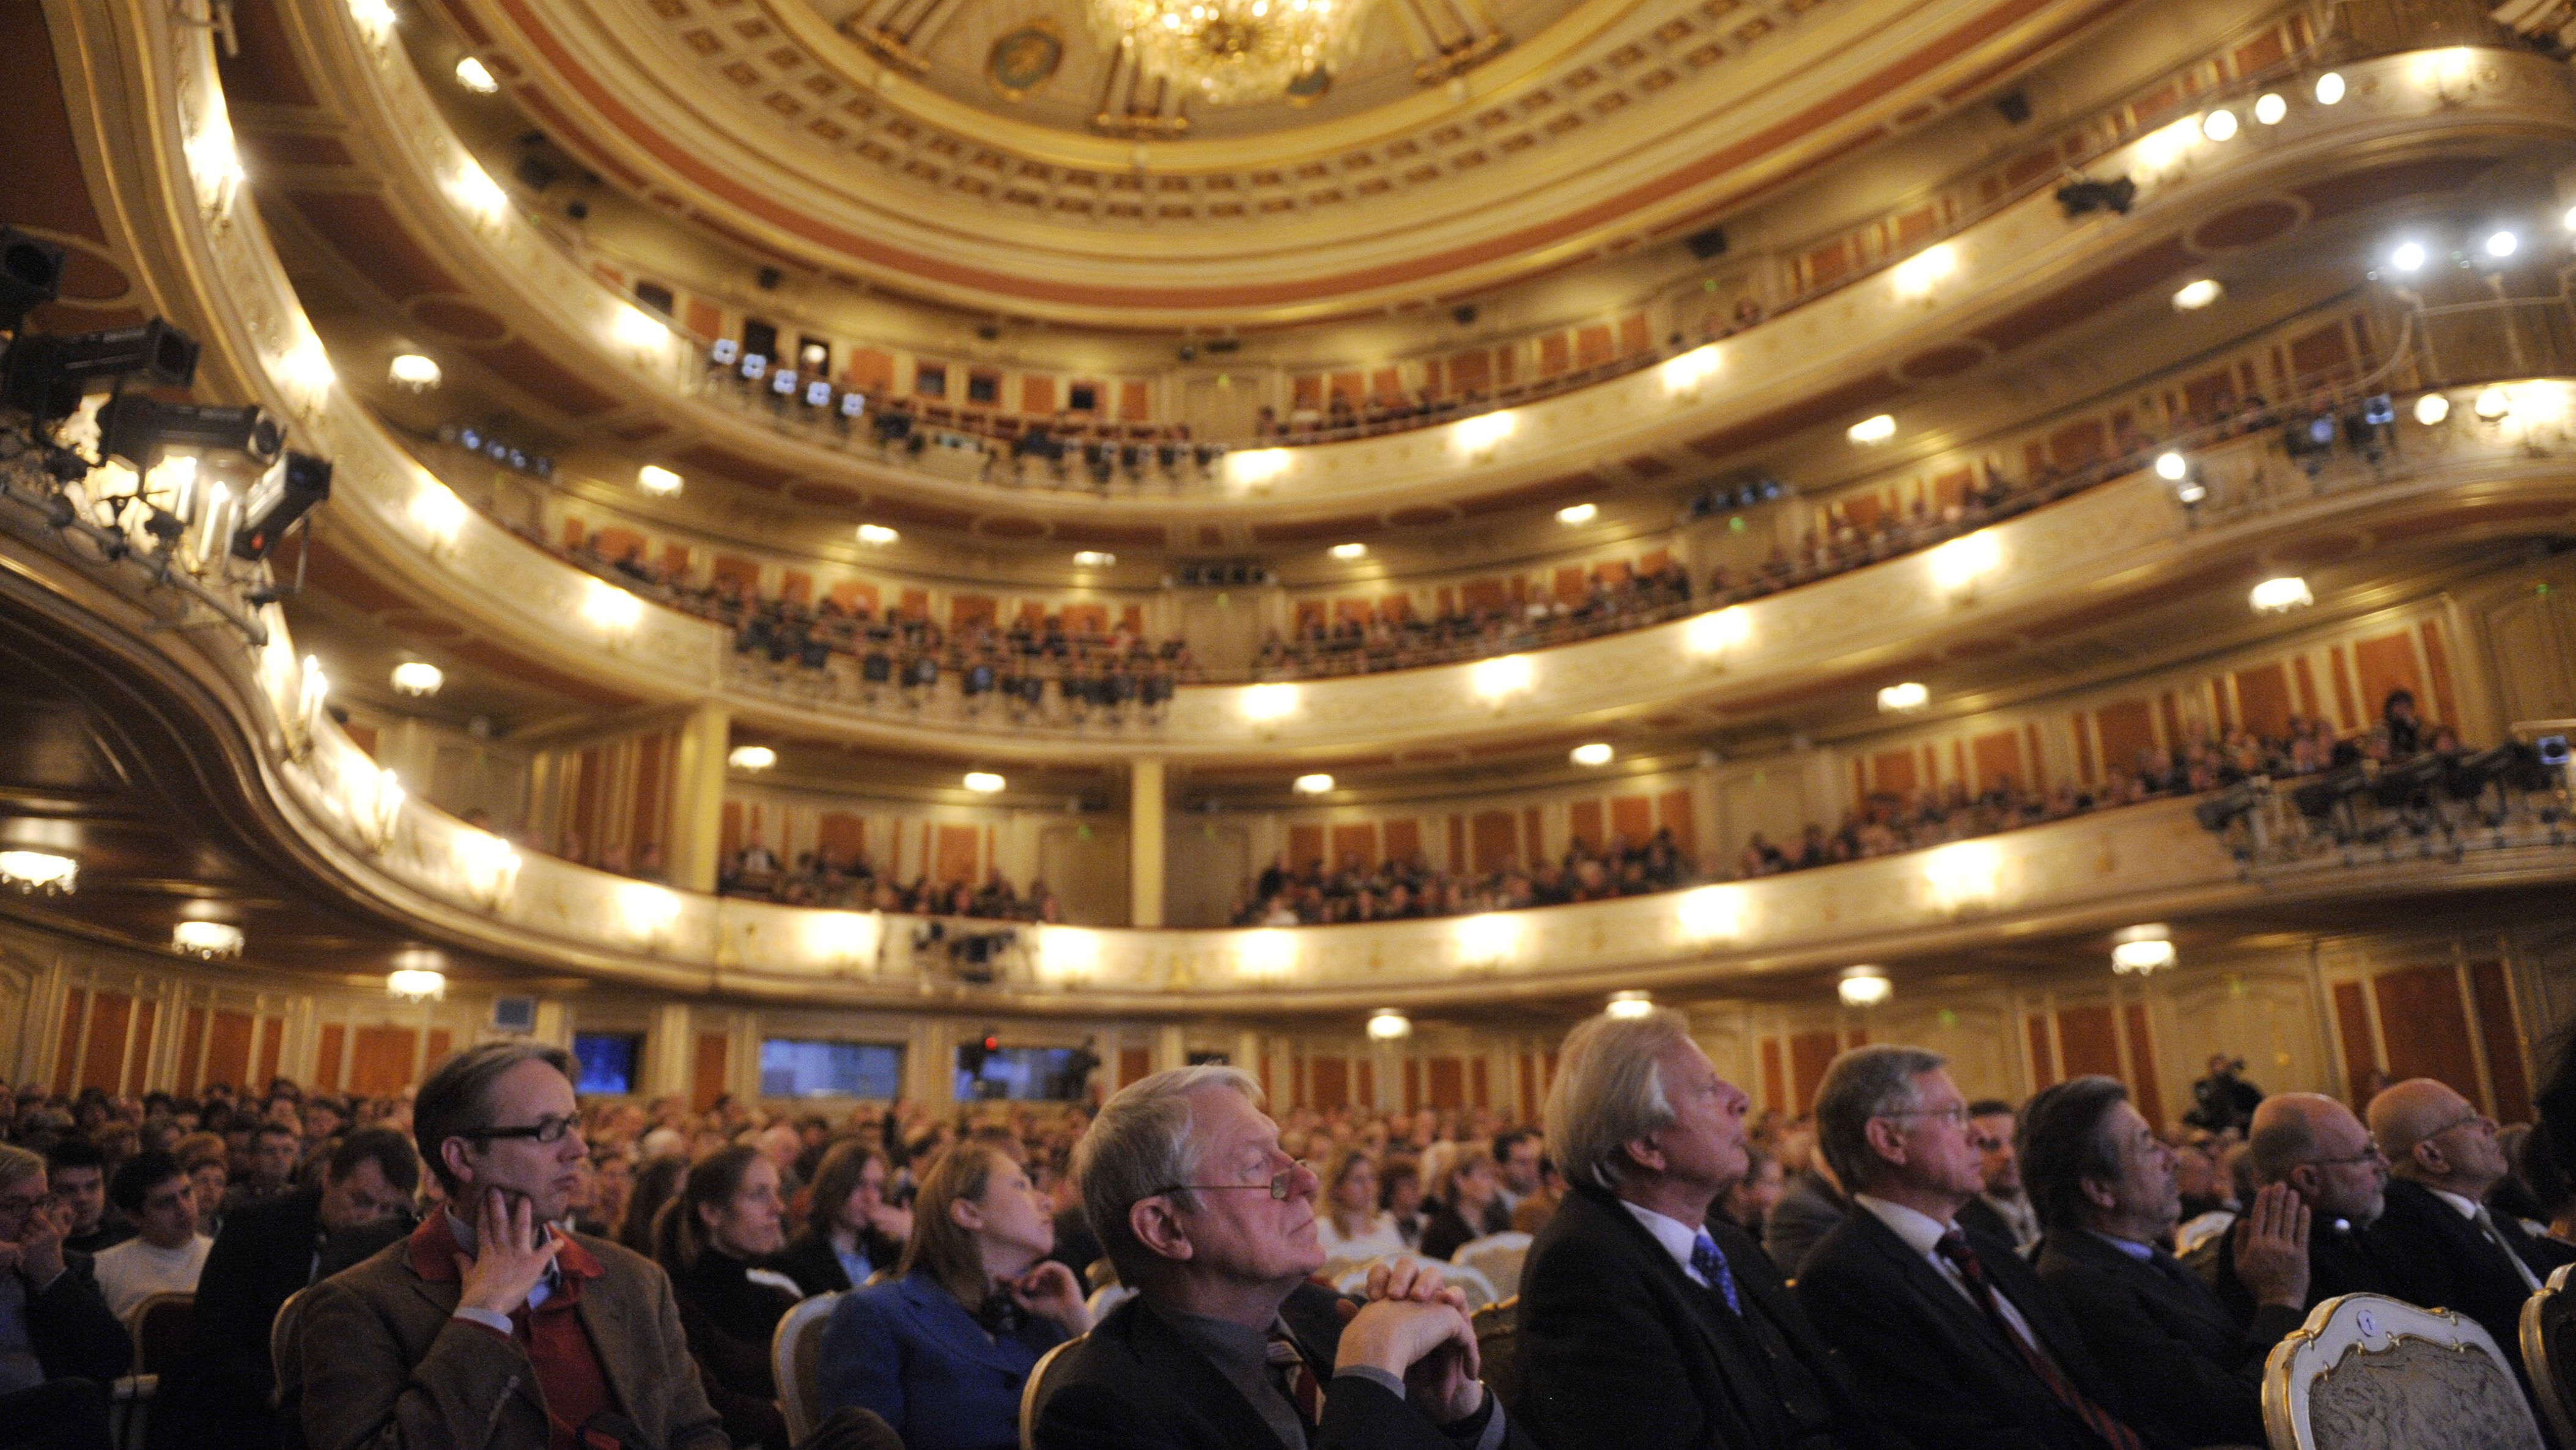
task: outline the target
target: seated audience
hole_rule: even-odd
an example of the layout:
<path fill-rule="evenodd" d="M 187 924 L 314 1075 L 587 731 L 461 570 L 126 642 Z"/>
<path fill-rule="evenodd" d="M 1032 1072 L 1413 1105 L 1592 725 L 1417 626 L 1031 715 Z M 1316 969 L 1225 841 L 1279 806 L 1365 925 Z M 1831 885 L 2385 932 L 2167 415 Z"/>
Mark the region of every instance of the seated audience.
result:
<path fill-rule="evenodd" d="M 634 1252 L 650 1257 L 654 1251 L 653 1224 L 661 1208 L 677 1194 L 688 1167 L 688 1159 L 675 1150 L 650 1156 L 636 1170 L 625 1208 L 614 1228 L 613 1240 Z"/>
<path fill-rule="evenodd" d="M 1774 1154 L 1748 1146 L 1746 1173 L 1721 1192 L 1713 1210 L 1759 1244 L 1766 1218 L 1786 1191 L 1786 1180 L 1781 1162 Z"/>
<path fill-rule="evenodd" d="M 2162 1143 L 2117 1080 L 2099 1075 L 2074 1078 L 2038 1093 L 2023 1110 L 2020 1144 L 2030 1194 L 2047 1229 L 2037 1266 L 2040 1277 L 2070 1311 L 2097 1363 L 2122 1387 L 2127 1401 L 2184 1445 L 2263 1444 L 2261 1377 L 2271 1348 L 2301 1325 L 2307 1284 L 2307 1214 L 2293 1190 L 2279 1184 L 2262 1192 L 2231 1250 L 2237 1274 L 2259 1306 L 2251 1329 L 2240 1328 L 2216 1293 L 2158 1245 L 2181 1219 L 2175 1150 Z"/>
<path fill-rule="evenodd" d="M 1406 1249 L 1418 1249 L 1429 1217 L 1424 1210 L 1425 1196 L 1420 1166 L 1412 1158 L 1390 1157 L 1380 1171 L 1380 1205 Z"/>
<path fill-rule="evenodd" d="M 1935 1053 L 1894 1045 L 1871 1045 L 1842 1053 L 1828 1069 L 1815 1103 L 1819 1149 L 1850 1191 L 1853 1208 L 1808 1256 L 1797 1277 L 1797 1293 L 1817 1327 L 1838 1351 L 1879 1422 L 1921 1445 L 2027 1450 L 2131 1450 L 2165 1443 L 2142 1434 L 2121 1387 L 2098 1367 L 2070 1316 L 2008 1244 L 1962 1233 L 1955 1214 L 1984 1187 L 1977 1148 L 1967 1138 L 1968 1107 Z"/>
<path fill-rule="evenodd" d="M 1354 1263 L 1405 1251 L 1407 1246 L 1391 1214 L 1379 1208 L 1379 1187 L 1375 1159 L 1359 1145 L 1346 1145 L 1333 1153 L 1322 1176 L 1323 1192 L 1317 1219 L 1317 1238 L 1330 1260 Z"/>
<path fill-rule="evenodd" d="M 2016 1144 L 2016 1114 L 2010 1105 L 1990 1098 L 1970 1105 L 1970 1140 L 1979 1150 L 1984 1189 L 1958 1211 L 1959 1226 L 2010 1244 L 2016 1252 L 2028 1257 L 2041 1238 L 2038 1218 L 2025 1189 Z"/>
<path fill-rule="evenodd" d="M 1866 1421 L 1856 1392 L 1755 1240 L 1711 1213 L 1719 1194 L 1746 1174 L 1745 1094 L 1719 1076 L 1690 1036 L 1683 1013 L 1663 1008 L 1638 1019 L 1593 1018 L 1575 1028 L 1564 1044 L 1545 1110 L 1546 1133 L 1570 1172 L 1569 1196 L 1534 1241 L 1524 1265 L 1517 1323 L 1521 1406 L 1532 1434 L 1554 1450 L 1693 1450 L 1697 1447 L 1865 1447 L 1891 1443 Z"/>
<path fill-rule="evenodd" d="M 199 1231 L 211 1240 L 220 1232 L 223 1205 L 227 1196 L 229 1156 L 221 1135 L 212 1133 L 196 1133 L 181 1137 L 173 1151 L 192 1182 L 192 1201 L 198 1215 Z"/>
<path fill-rule="evenodd" d="M 98 1145 L 86 1138 L 74 1137 L 58 1141 L 47 1153 L 47 1175 L 58 1205 L 68 1217 L 64 1248 L 90 1257 L 134 1236 L 134 1228 L 125 1221 L 110 1214 L 106 1187 L 107 1157 Z"/>
<path fill-rule="evenodd" d="M 1420 1238 L 1420 1253 L 1433 1259 L 1448 1259 L 1463 1245 L 1483 1235 L 1500 1192 L 1498 1164 L 1481 1150 L 1459 1154 L 1449 1169 L 1439 1199 Z"/>
<path fill-rule="evenodd" d="M 2248 1146 L 2250 1171 L 2258 1193 L 2277 1185 L 2294 1190 L 2309 1214 L 2307 1290 L 2299 1307 L 2304 1314 L 2326 1299 L 2357 1292 L 2397 1293 L 2364 1238 L 2364 1231 L 2382 1214 L 2389 1165 L 2358 1118 L 2342 1102 L 2316 1093 L 2282 1093 L 2265 1098 L 2254 1112 Z M 2255 1295 L 2238 1273 L 2235 1244 L 2252 1229 L 2243 1220 L 2187 1257 L 2186 1262 L 2215 1289 L 2239 1326 L 2252 1326 L 2258 1311 Z"/>
<path fill-rule="evenodd" d="M 87 1256 L 69 1250 L 49 1192 L 45 1160 L 22 1148 L 0 1145 L 0 1446 L 71 1450 L 109 1450 L 108 1388 L 126 1370 L 133 1350 L 127 1333 L 101 1297 Z"/>
<path fill-rule="evenodd" d="M 1053 1243 L 1051 1203 L 1029 1181 L 1012 1154 L 981 1140 L 947 1149 L 922 1177 L 900 1278 L 848 1295 L 837 1305 L 823 1335 L 819 1361 L 821 1400 L 826 1414 L 852 1405 L 874 1411 L 899 1433 L 907 1450 L 1010 1450 L 1018 1444 L 1018 1409 L 1028 1375 L 1048 1348 L 1092 1328 L 1081 1283 L 1068 1267 L 1045 1258 Z"/>
<path fill-rule="evenodd" d="M 1151 1074 L 1110 1098 L 1075 1152 L 1087 1212 L 1125 1284 L 1138 1290 L 1064 1357 L 1036 1408 L 1033 1444 L 1042 1450 L 1303 1450 L 1307 1447 L 1448 1446 L 1477 1450 L 1529 1443 L 1477 1377 L 1477 1347 L 1461 1296 L 1409 1261 L 1371 1271 L 1368 1302 L 1351 1312 L 1348 1301 L 1306 1280 L 1325 1260 L 1313 1233 L 1316 1177 L 1280 1147 L 1278 1126 L 1259 1110 L 1259 1085 L 1237 1067 L 1197 1066 Z"/>
<path fill-rule="evenodd" d="M 2367 1231 L 2367 1241 L 2394 1294 L 2416 1304 L 2451 1308 L 2479 1322 L 2518 1368 L 2521 1363 L 2519 1320 L 2521 1306 L 2557 1266 L 2576 1261 L 2576 1249 L 2528 1235 L 2511 1216 L 2491 1213 L 2482 1200 L 2508 1170 L 2493 1121 L 2451 1088 L 2434 1079 L 2418 1078 L 2397 1083 L 2378 1094 L 2367 1108 L 2371 1132 L 2390 1164 L 2384 1211 Z"/>
<path fill-rule="evenodd" d="M 1795 1277 L 1812 1249 L 1844 1219 L 1850 1205 L 1820 1154 L 1786 1186 L 1764 1221 L 1762 1243 L 1767 1255 L 1784 1274 Z"/>
<path fill-rule="evenodd" d="M 656 1260 L 669 1275 L 687 1345 L 698 1366 L 706 1396 L 723 1419 L 725 1432 L 735 1445 L 788 1450 L 787 1428 L 779 1404 L 769 1348 L 776 1326 L 799 1297 L 780 1276 L 751 1267 L 783 1246 L 778 1171 L 772 1159 L 750 1146 L 736 1144 L 692 1163 L 680 1190 L 655 1216 Z"/>
<path fill-rule="evenodd" d="M 313 1450 L 392 1445 L 525 1446 L 639 1443 L 671 1450 L 728 1450 L 729 1443 L 688 1355 L 668 1281 L 650 1261 L 604 1241 L 567 1236 L 557 1227 L 576 1181 L 573 1163 L 585 1154 L 571 1076 L 577 1069 L 561 1048 L 503 1039 L 466 1049 L 437 1066 L 417 1093 L 413 1120 L 420 1149 L 447 1200 L 409 1239 L 316 1286 L 302 1315 L 303 1429 Z"/>
<path fill-rule="evenodd" d="M 775 1259 L 774 1267 L 791 1277 L 805 1296 L 846 1291 L 865 1286 L 878 1271 L 893 1269 L 910 1234 L 911 1212 L 885 1201 L 890 1166 L 883 1152 L 853 1139 L 834 1144 L 824 1155 L 812 1181 L 808 1222 Z"/>
<path fill-rule="evenodd" d="M 123 1320 L 144 1298 L 157 1293 L 194 1293 L 212 1241 L 197 1231 L 193 1182 L 173 1155 L 146 1150 L 120 1165 L 110 1189 L 116 1208 L 136 1230 L 136 1236 L 97 1255 L 94 1263 L 98 1285 L 112 1312 Z"/>
<path fill-rule="evenodd" d="M 191 1321 L 189 1353 L 179 1370 L 162 1378 L 152 1424 L 154 1444 L 272 1447 L 285 1442 L 272 1400 L 276 1384 L 269 1334 L 279 1309 L 291 1295 L 375 1253 L 410 1229 L 410 1206 L 420 1181 L 419 1160 L 410 1142 L 391 1128 L 371 1128 L 347 1135 L 324 1163 L 319 1186 L 278 1195 L 232 1210 L 206 1253 Z"/>
<path fill-rule="evenodd" d="M 252 1130 L 246 1173 L 230 1185 L 222 1207 L 228 1213 L 242 1206 L 291 1191 L 301 1151 L 301 1137 L 295 1129 L 276 1123 L 262 1123 Z"/>
<path fill-rule="evenodd" d="M 1543 1169 L 1544 1155 L 1542 1135 L 1529 1129 L 1515 1129 L 1496 1136 L 1493 1147 L 1500 1181 L 1494 1204 L 1487 1211 L 1483 1227 L 1486 1234 L 1511 1231 L 1514 1216 L 1525 1199 L 1544 1195 Z"/>

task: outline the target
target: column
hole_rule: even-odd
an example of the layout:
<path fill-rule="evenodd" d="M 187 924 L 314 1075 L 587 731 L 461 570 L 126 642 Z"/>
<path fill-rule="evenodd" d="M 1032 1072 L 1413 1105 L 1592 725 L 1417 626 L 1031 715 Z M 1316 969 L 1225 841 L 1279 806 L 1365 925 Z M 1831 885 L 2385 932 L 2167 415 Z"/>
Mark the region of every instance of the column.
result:
<path fill-rule="evenodd" d="M 1137 927 L 1158 927 L 1164 924 L 1166 858 L 1165 847 L 1165 764 L 1160 758 L 1144 757 L 1132 762 L 1129 818 L 1131 915 L 1130 924 Z"/>
<path fill-rule="evenodd" d="M 656 1006 L 649 1022 L 638 1090 L 642 1097 L 681 1096 L 689 1092 L 694 1044 L 691 1010 L 687 1004 L 674 1002 Z"/>
<path fill-rule="evenodd" d="M 1187 1049 L 1185 1029 L 1178 1024 L 1166 1024 L 1156 1027 L 1153 1062 L 1156 1072 L 1185 1066 L 1187 1062 Z"/>
<path fill-rule="evenodd" d="M 730 726 L 729 710 L 710 700 L 696 705 L 682 726 L 676 754 L 671 822 L 672 838 L 664 849 L 670 884 L 684 890 L 712 894 L 717 884 L 723 799 L 727 778 Z"/>

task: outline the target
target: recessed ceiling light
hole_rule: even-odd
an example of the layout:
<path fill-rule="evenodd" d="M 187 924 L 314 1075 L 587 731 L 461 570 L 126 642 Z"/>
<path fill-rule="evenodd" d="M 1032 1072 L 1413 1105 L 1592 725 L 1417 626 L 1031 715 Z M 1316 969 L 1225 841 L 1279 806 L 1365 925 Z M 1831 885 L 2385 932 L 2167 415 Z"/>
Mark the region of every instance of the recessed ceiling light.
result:
<path fill-rule="evenodd" d="M 898 531 L 888 527 L 872 524 L 862 524 L 857 526 L 856 535 L 860 542 L 874 546 L 885 546 L 896 542 L 900 536 Z"/>
<path fill-rule="evenodd" d="M 2277 124 L 2286 117 L 2287 104 L 2284 98 L 2276 93 L 2267 93 L 2258 98 L 2254 108 L 2255 119 L 2261 124 L 2268 126 Z"/>
<path fill-rule="evenodd" d="M 1591 522 L 1598 516 L 1597 504 L 1586 502 L 1572 505 L 1559 509 L 1556 514 L 1558 521 L 1569 526 L 1580 525 Z"/>
<path fill-rule="evenodd" d="M 2338 72 L 2327 72 L 2319 77 L 2315 84 L 2314 95 L 2319 104 L 2330 106 L 2338 103 L 2345 96 L 2347 87 L 2343 77 Z"/>
<path fill-rule="evenodd" d="M 2428 258 L 2427 251 L 2420 243 L 2406 242 L 2396 247 L 2391 255 L 2391 266 L 2402 272 L 2413 272 L 2423 268 Z"/>
<path fill-rule="evenodd" d="M 2154 470 L 2158 476 L 2168 481 L 2179 481 L 2188 475 L 2189 469 L 2188 460 L 2180 452 L 2168 451 L 2158 455 L 2154 462 Z"/>
<path fill-rule="evenodd" d="M 2489 235 L 2484 244 L 2484 249 L 2489 256 L 2500 259 L 2513 255 L 2518 248 L 2519 240 L 2517 234 L 2509 230 L 2499 230 Z"/>
<path fill-rule="evenodd" d="M 1847 430 L 1847 437 L 1853 443 L 1865 446 L 1881 443 L 1893 437 L 1897 429 L 1896 420 L 1889 414 L 1880 414 L 1851 425 Z"/>
<path fill-rule="evenodd" d="M 1006 780 L 998 774 L 978 771 L 966 773 L 962 781 L 967 790 L 981 794 L 996 794 L 1006 789 Z"/>
<path fill-rule="evenodd" d="M 2202 133 L 2209 141 L 2222 142 L 2232 138 L 2239 131 L 2238 119 L 2232 111 L 2221 108 L 2209 112 L 2202 120 Z"/>
<path fill-rule="evenodd" d="M 1346 561 L 1364 558 L 1369 552 L 1367 544 L 1356 542 L 1346 542 L 1332 546 L 1329 552 L 1332 558 Z"/>
<path fill-rule="evenodd" d="M 474 94 L 490 95 L 498 90 L 498 82 L 480 59 L 470 55 L 459 59 L 453 72 L 459 84 Z"/>
<path fill-rule="evenodd" d="M 1574 764 L 1590 767 L 1595 767 L 1607 764 L 1614 758 L 1614 749 L 1610 744 L 1602 742 L 1589 742 L 1571 749 L 1570 758 Z"/>
<path fill-rule="evenodd" d="M 395 666 L 391 673 L 391 684 L 399 692 L 407 696 L 424 697 L 436 694 L 443 685 L 444 675 L 438 667 L 421 661 L 406 661 Z"/>
<path fill-rule="evenodd" d="M 1326 773 L 1311 773 L 1298 776 L 1292 786 L 1297 793 L 1311 795 L 1330 793 L 1335 787 L 1335 777 Z"/>
<path fill-rule="evenodd" d="M 2221 285 L 2212 279 L 2202 278 L 2187 284 L 2174 294 L 2172 300 L 2175 307 L 2182 310 L 2195 310 L 2208 306 L 2219 298 L 2223 292 Z"/>

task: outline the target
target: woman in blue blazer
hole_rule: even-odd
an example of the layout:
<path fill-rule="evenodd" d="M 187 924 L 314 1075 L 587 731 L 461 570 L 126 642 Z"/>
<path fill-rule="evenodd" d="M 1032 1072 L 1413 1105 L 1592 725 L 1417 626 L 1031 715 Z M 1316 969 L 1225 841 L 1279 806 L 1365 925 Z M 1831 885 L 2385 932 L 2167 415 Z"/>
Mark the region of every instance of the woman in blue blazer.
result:
<path fill-rule="evenodd" d="M 965 1141 L 943 1153 L 919 1182 L 913 1231 L 897 1279 L 844 1296 L 824 1331 L 818 1363 L 823 1413 L 855 1405 L 874 1411 L 896 1429 L 908 1450 L 1016 1450 L 1020 1392 L 1038 1359 L 1052 1346 L 1089 1329 L 1090 1319 L 1079 1284 L 1066 1266 L 1045 1260 L 1053 1245 L 1051 1206 L 1011 1156 L 989 1144 Z"/>

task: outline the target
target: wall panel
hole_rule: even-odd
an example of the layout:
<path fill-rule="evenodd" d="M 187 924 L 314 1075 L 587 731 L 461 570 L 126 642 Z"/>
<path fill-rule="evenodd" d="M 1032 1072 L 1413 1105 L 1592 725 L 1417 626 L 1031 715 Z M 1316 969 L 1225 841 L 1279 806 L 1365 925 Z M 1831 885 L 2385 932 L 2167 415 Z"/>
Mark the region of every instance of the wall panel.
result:
<path fill-rule="evenodd" d="M 2430 1076 L 2447 1084 L 2474 1102 L 2485 1100 L 2479 1084 L 2470 1030 L 2456 970 L 2447 963 L 2406 968 L 2381 974 L 2371 980 L 2387 1057 L 2385 1066 L 2393 1081 Z"/>

